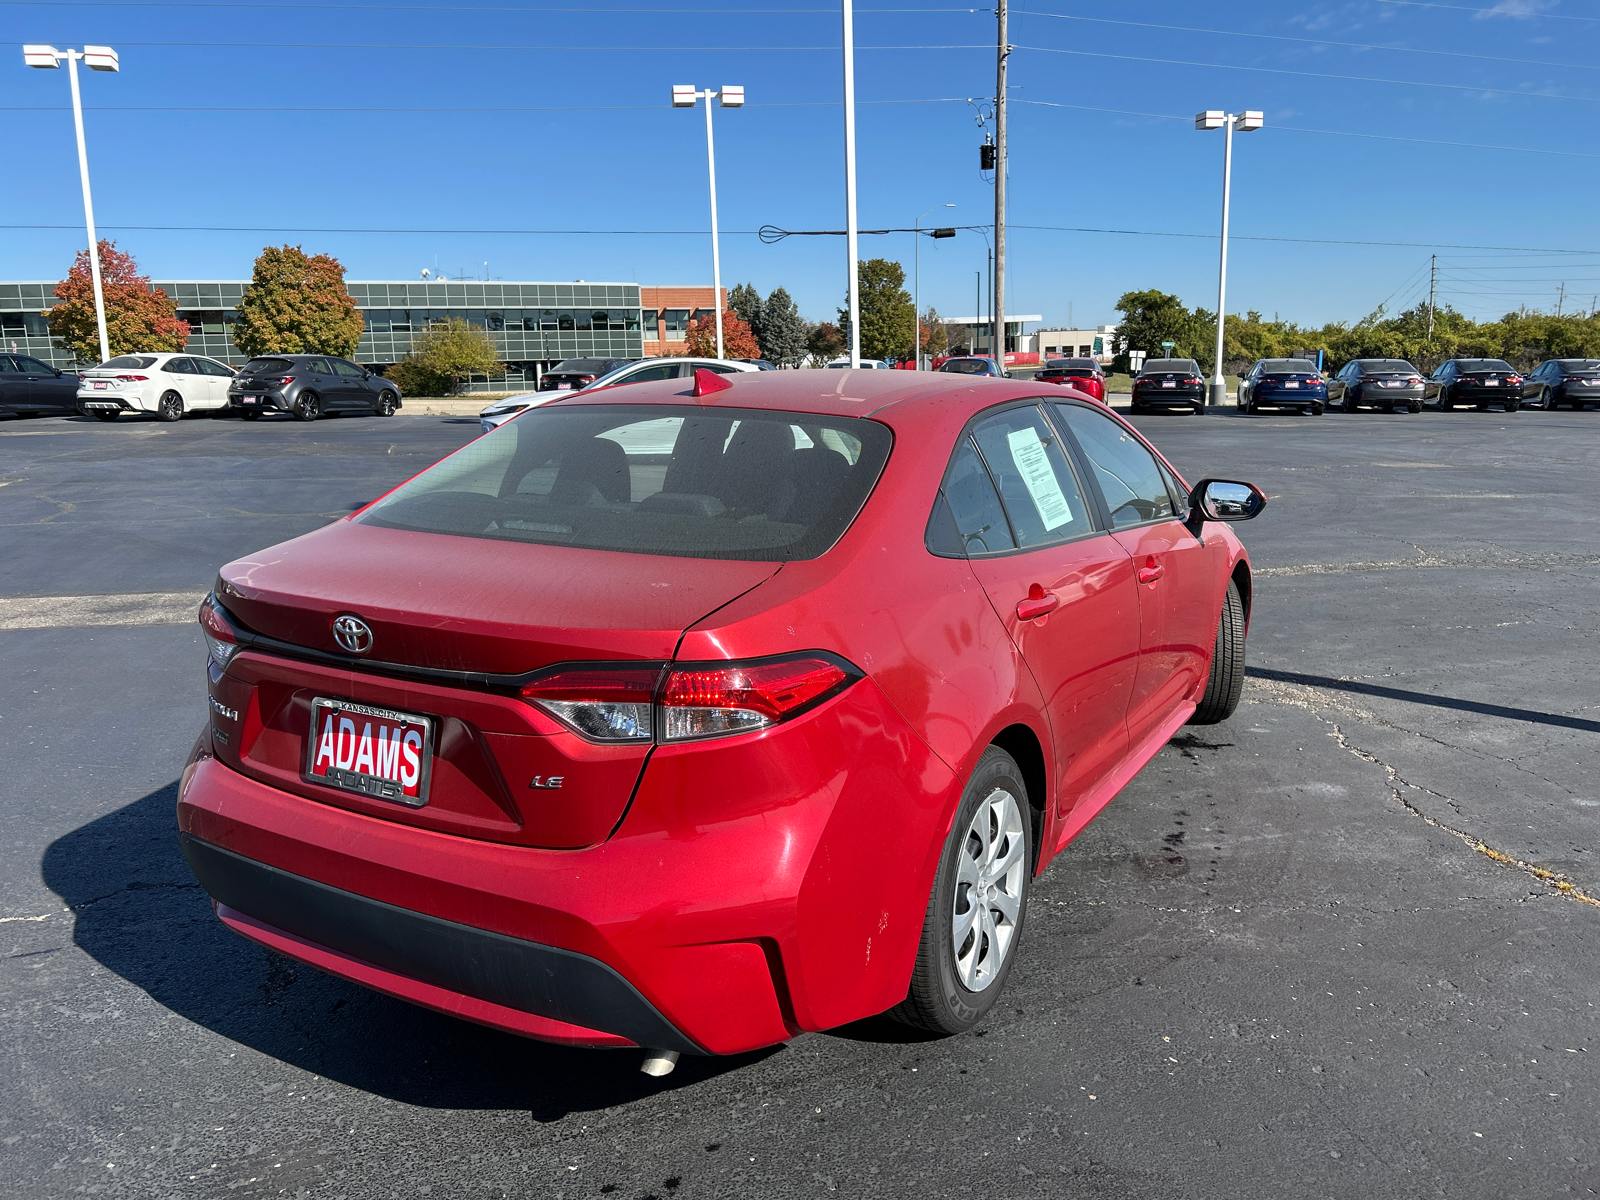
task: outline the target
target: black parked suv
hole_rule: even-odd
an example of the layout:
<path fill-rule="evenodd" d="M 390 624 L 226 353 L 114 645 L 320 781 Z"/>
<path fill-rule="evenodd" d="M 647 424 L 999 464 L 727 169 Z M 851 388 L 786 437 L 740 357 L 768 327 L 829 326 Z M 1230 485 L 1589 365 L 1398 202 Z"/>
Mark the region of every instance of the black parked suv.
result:
<path fill-rule="evenodd" d="M 79 412 L 77 396 L 79 376 L 52 367 L 30 356 L 0 353 L 0 411 L 28 415 L 55 414 L 73 414 Z"/>
<path fill-rule="evenodd" d="M 1543 362 L 1525 378 L 1522 390 L 1522 401 L 1551 410 L 1567 403 L 1575 410 L 1581 410 L 1589 403 L 1600 404 L 1600 359 L 1556 359 Z"/>
<path fill-rule="evenodd" d="M 1132 385 L 1131 408 L 1136 414 L 1157 407 L 1184 407 L 1201 416 L 1205 411 L 1207 385 L 1200 367 L 1193 359 L 1147 359 Z"/>
<path fill-rule="evenodd" d="M 1355 359 L 1346 364 L 1328 383 L 1328 403 L 1341 400 L 1343 411 L 1353 412 L 1360 406 L 1376 407 L 1388 412 L 1399 410 L 1418 414 L 1422 408 L 1424 384 L 1421 372 L 1408 361 L 1392 359 Z"/>
<path fill-rule="evenodd" d="M 1465 358 L 1447 360 L 1426 382 L 1426 393 L 1429 398 L 1437 398 L 1439 411 L 1448 411 L 1460 404 L 1472 404 L 1481 412 L 1493 404 L 1500 404 L 1507 413 L 1516 412 L 1521 405 L 1523 378 L 1504 360 Z"/>
<path fill-rule="evenodd" d="M 255 420 L 264 412 L 289 412 L 301 420 L 314 420 L 327 413 L 354 412 L 391 416 L 401 407 L 400 390 L 394 382 L 343 359 L 324 355 L 285 354 L 252 358 L 240 370 L 228 389 L 229 406 L 246 420 Z"/>

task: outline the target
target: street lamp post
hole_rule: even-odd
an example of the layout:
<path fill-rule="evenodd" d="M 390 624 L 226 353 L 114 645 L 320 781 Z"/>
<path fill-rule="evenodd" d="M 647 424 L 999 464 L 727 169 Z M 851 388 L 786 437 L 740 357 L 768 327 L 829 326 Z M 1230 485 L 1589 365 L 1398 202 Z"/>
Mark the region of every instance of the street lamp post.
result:
<path fill-rule="evenodd" d="M 860 368 L 858 236 L 856 201 L 856 177 L 853 0 L 842 0 L 843 98 L 844 114 L 847 247 L 848 264 L 847 281 L 847 299 L 849 315 L 849 363 L 851 370 Z"/>
<path fill-rule="evenodd" d="M 1235 129 L 1245 132 L 1261 129 L 1264 123 L 1262 111 L 1248 110 L 1231 115 L 1219 110 L 1208 110 L 1195 115 L 1195 128 L 1199 130 L 1224 129 L 1225 133 L 1217 321 L 1216 353 L 1213 376 L 1209 389 L 1209 404 L 1222 406 L 1226 399 L 1226 386 L 1223 374 L 1223 362 L 1228 241 L 1230 206 L 1232 138 Z"/>
<path fill-rule="evenodd" d="M 62 60 L 67 61 L 75 126 L 77 148 L 88 238 L 92 284 L 101 361 L 107 361 L 110 357 L 97 238 L 93 212 L 77 66 L 81 59 L 93 71 L 119 72 L 118 54 L 113 48 L 102 46 L 85 46 L 82 51 L 71 49 L 60 51 L 49 45 L 24 45 L 24 58 L 26 66 L 43 69 L 58 69 Z"/>
<path fill-rule="evenodd" d="M 956 206 L 951 203 L 933 206 L 914 221 L 914 310 L 913 370 L 922 370 L 922 360 L 920 334 L 920 220 L 939 208 L 950 208 Z M 934 237 L 940 236 L 944 231 L 935 230 Z M 949 233 L 953 235 L 954 229 Z"/>
<path fill-rule="evenodd" d="M 720 278 L 720 259 L 711 101 L 716 98 L 721 107 L 741 107 L 744 103 L 744 86 L 724 85 L 719 92 L 710 90 L 698 91 L 691 85 L 672 85 L 672 103 L 674 107 L 694 107 L 696 101 L 703 98 L 705 102 L 711 225 L 716 343 L 716 358 L 724 358 L 724 335 Z"/>

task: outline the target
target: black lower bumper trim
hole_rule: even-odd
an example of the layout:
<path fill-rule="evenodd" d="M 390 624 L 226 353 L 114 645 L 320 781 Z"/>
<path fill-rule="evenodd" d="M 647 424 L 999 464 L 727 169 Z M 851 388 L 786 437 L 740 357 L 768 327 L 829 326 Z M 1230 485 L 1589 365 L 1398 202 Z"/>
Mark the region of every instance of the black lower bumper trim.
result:
<path fill-rule="evenodd" d="M 391 905 L 280 870 L 180 832 L 180 845 L 197 879 L 214 900 L 287 933 L 410 978 L 516 1010 L 626 1037 L 643 1047 L 697 1054 L 706 1053 L 676 1028 L 617 971 L 589 956 L 492 932 Z"/>

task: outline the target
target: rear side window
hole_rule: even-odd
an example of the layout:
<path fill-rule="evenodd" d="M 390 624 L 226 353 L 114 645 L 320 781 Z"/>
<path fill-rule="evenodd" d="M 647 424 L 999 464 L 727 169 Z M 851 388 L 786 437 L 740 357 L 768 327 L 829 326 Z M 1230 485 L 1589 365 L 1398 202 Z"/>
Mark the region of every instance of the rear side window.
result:
<path fill-rule="evenodd" d="M 934 553 L 946 555 L 983 554 L 1016 549 L 1016 543 L 992 481 L 970 437 L 963 435 L 954 453 L 941 490 L 944 512 L 937 504 L 929 527 L 927 545 Z M 955 527 L 953 537 L 948 536 L 946 514 Z"/>
<path fill-rule="evenodd" d="M 357 518 L 361 523 L 442 534 L 680 557 L 781 561 L 814 558 L 825 552 L 854 520 L 875 484 L 893 444 L 888 427 L 867 419 L 677 405 L 586 405 L 532 410 L 478 439 L 406 484 Z"/>
<path fill-rule="evenodd" d="M 294 365 L 290 360 L 271 357 L 251 358 L 239 372 L 244 375 L 250 375 L 267 372 L 283 372 L 291 370 Z"/>
<path fill-rule="evenodd" d="M 1008 409 L 979 423 L 972 434 L 1000 496 L 1018 545 L 1025 548 L 1052 543 L 1093 532 L 1084 498 L 1058 439 L 1035 407 Z"/>
<path fill-rule="evenodd" d="M 1095 474 L 1109 512 L 1114 529 L 1178 515 L 1161 470 L 1151 452 L 1112 418 L 1077 405 L 1056 405 L 1056 411 L 1078 443 Z"/>

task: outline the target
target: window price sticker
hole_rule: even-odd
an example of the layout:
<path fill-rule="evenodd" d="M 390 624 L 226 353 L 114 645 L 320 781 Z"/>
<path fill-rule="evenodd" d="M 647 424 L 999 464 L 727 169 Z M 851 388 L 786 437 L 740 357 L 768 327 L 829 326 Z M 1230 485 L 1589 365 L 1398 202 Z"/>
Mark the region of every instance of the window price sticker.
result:
<path fill-rule="evenodd" d="M 1073 520 L 1071 510 L 1048 460 L 1044 446 L 1033 428 L 1011 431 L 1007 436 L 1011 455 L 1047 531 L 1051 531 Z"/>

